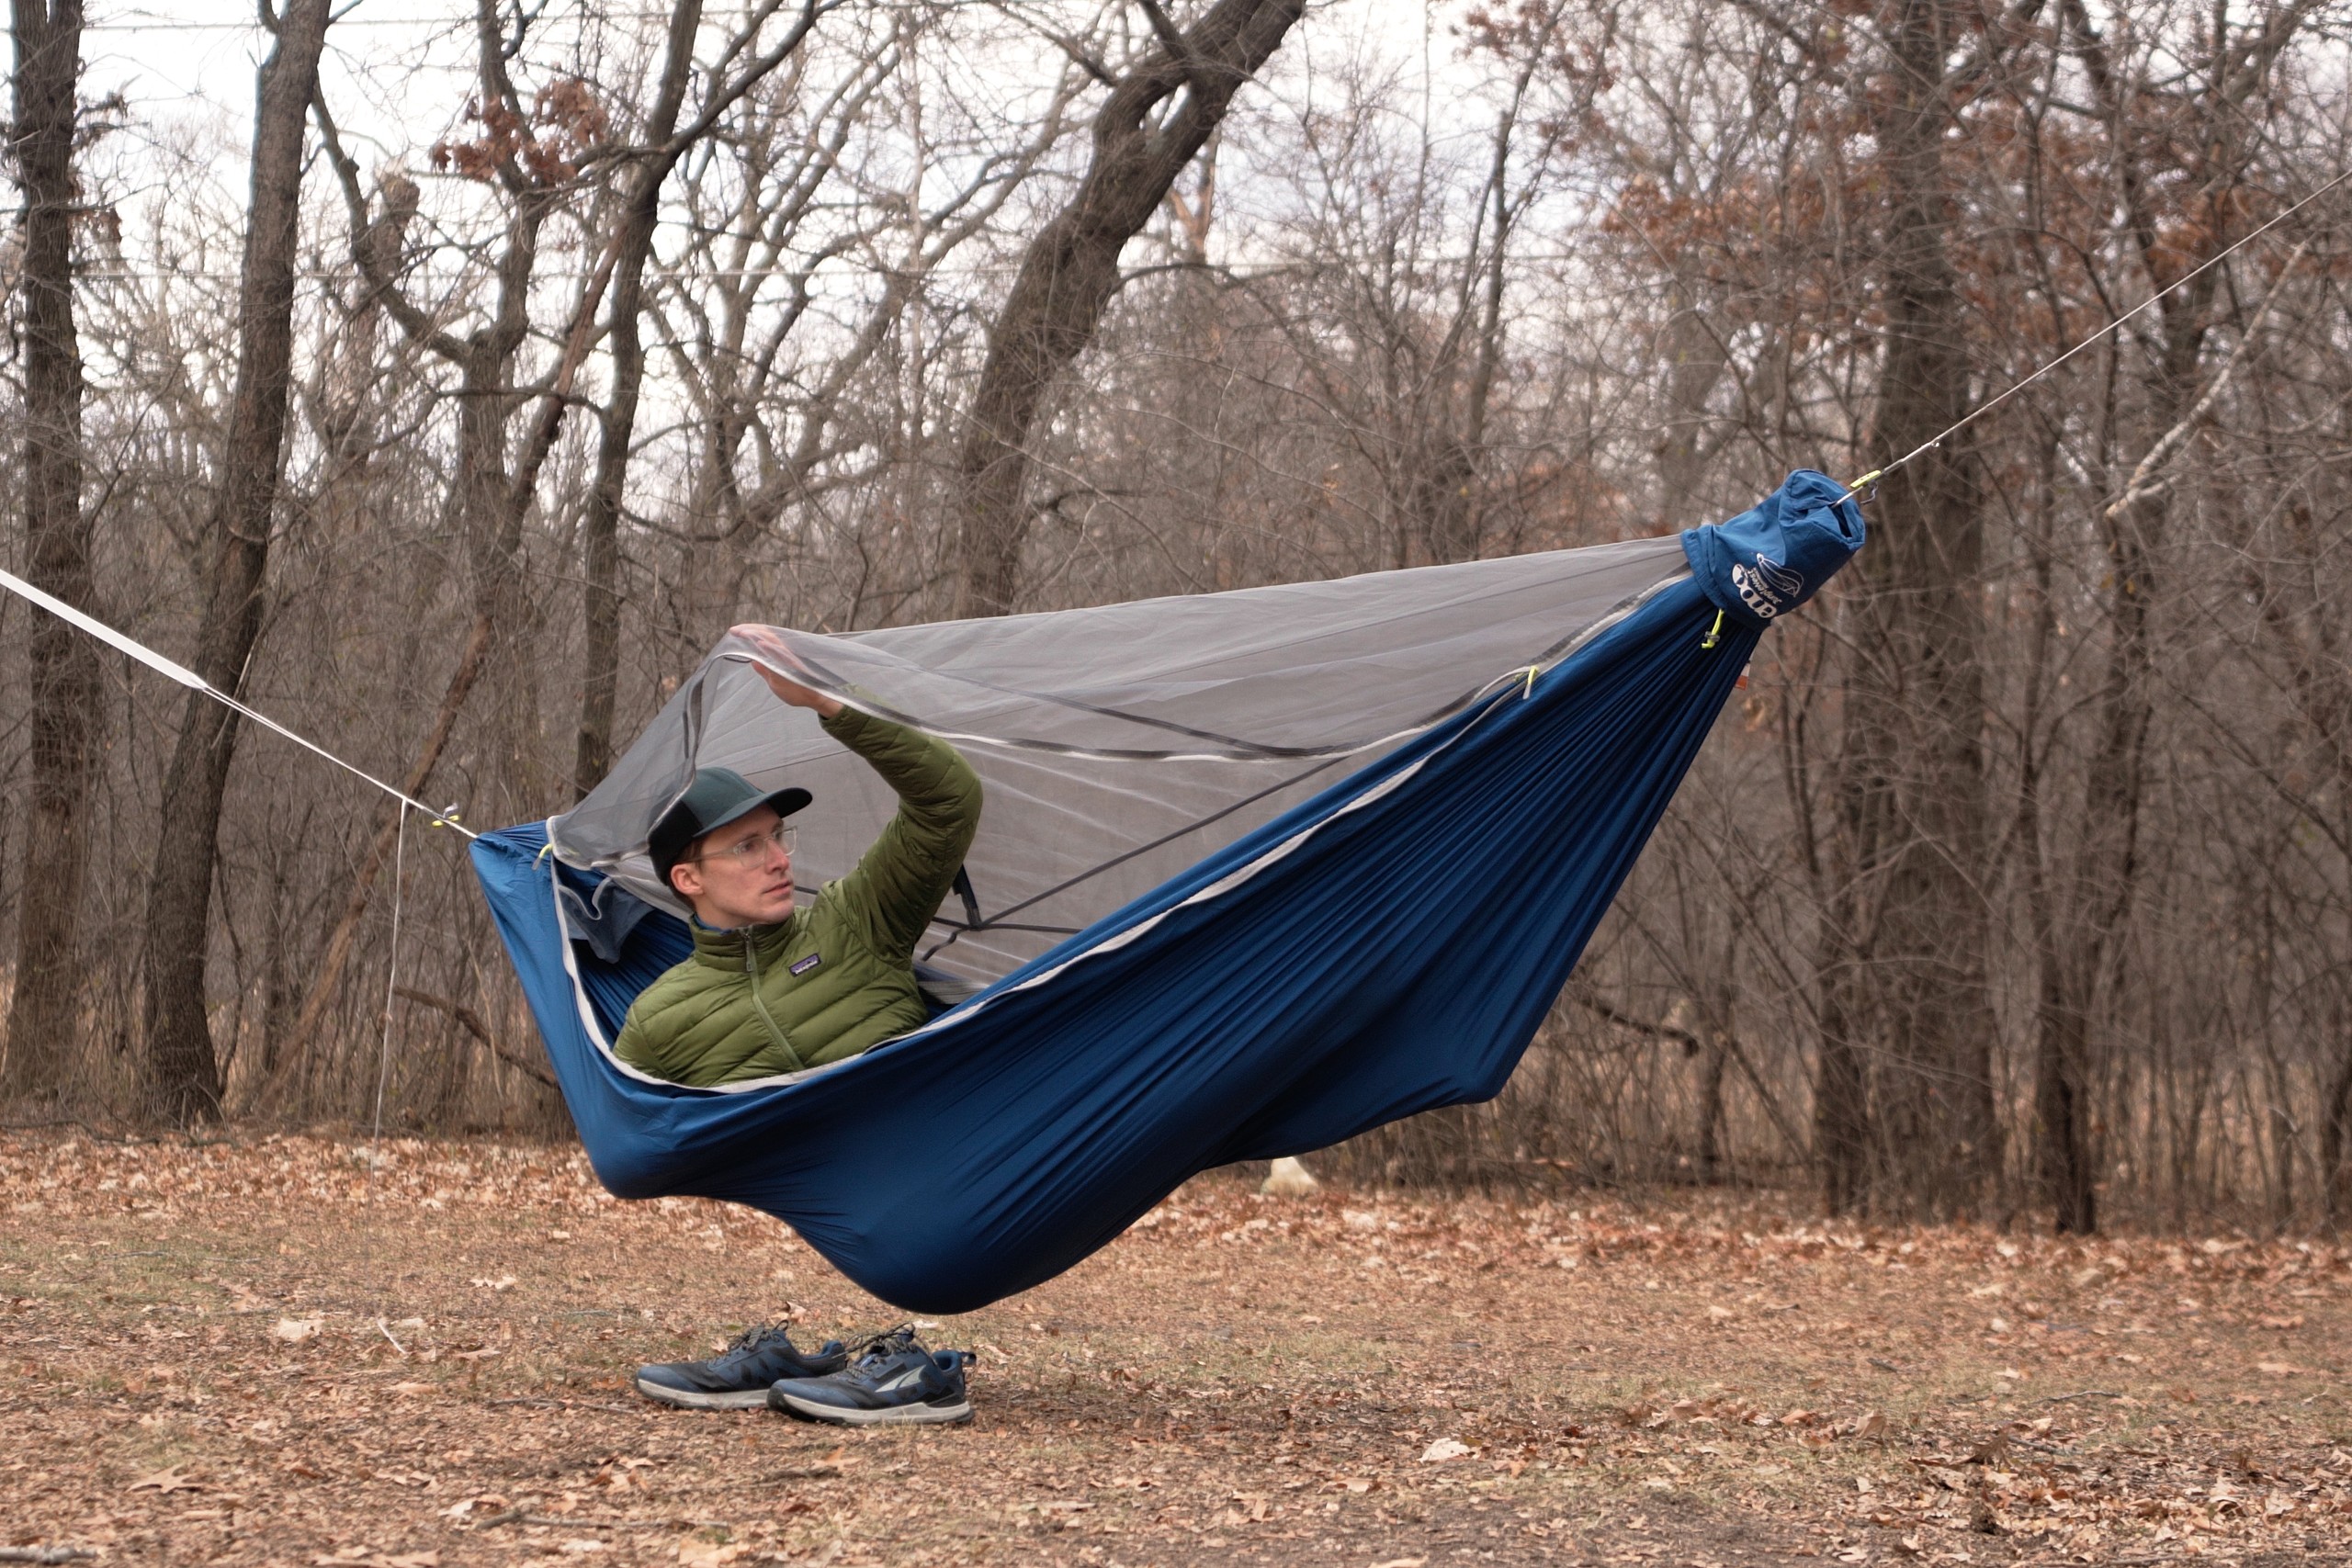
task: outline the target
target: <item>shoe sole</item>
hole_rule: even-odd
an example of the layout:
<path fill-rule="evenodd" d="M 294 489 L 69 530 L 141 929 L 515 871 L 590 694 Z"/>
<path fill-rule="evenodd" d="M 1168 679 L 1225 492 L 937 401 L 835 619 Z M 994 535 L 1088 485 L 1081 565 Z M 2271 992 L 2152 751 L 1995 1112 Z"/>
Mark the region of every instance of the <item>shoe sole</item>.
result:
<path fill-rule="evenodd" d="M 973 1409 L 967 1398 L 947 1407 L 926 1403 L 874 1409 L 847 1408 L 808 1401 L 790 1393 L 774 1393 L 768 1400 L 769 1405 L 797 1418 L 825 1424 L 852 1426 L 960 1424 L 973 1419 Z"/>
<path fill-rule="evenodd" d="M 712 1410 L 731 1410 L 759 1408 L 767 1403 L 766 1388 L 719 1392 L 682 1390 L 639 1379 L 634 1384 L 641 1395 L 654 1402 L 680 1408 Z"/>

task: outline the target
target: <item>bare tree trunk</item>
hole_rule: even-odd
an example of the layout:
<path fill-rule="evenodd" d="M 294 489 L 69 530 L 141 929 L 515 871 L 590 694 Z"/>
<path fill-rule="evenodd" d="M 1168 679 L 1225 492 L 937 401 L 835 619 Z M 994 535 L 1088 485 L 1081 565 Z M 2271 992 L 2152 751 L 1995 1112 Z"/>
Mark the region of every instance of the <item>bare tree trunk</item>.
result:
<path fill-rule="evenodd" d="M 630 446 L 646 365 L 639 321 L 644 306 L 644 269 L 650 256 L 662 185 L 684 148 L 669 149 L 692 65 L 694 39 L 701 11 L 700 0 L 680 0 L 673 14 L 664 64 L 645 141 L 662 151 L 639 167 L 626 196 L 615 244 L 616 254 L 607 347 L 612 365 L 610 392 L 600 413 L 597 464 L 583 518 L 583 671 L 574 764 L 574 792 L 582 797 L 603 778 L 611 761 L 619 660 L 618 527 Z"/>
<path fill-rule="evenodd" d="M 1142 0 L 1161 39 L 1158 49 L 1114 84 L 1094 123 L 1092 159 L 1073 197 L 1030 243 L 1010 294 L 994 325 L 959 460 L 963 496 L 959 615 L 1006 615 L 1015 601 L 1021 549 L 1028 520 L 1024 503 L 1031 430 L 1046 392 L 1090 343 L 1118 285 L 1120 252 L 1160 206 L 1180 173 L 1204 144 L 1241 85 L 1272 56 L 1305 8 L 1305 0 L 1216 0 L 1193 27 L 1179 35 L 1153 0 Z M 1172 98 L 1177 103 L 1157 125 L 1151 112 Z"/>
<path fill-rule="evenodd" d="M 618 528 L 635 423 L 646 367 L 639 321 L 645 307 L 644 273 L 651 250 L 663 186 L 684 154 L 715 124 L 719 112 L 778 67 L 805 38 L 821 8 L 810 0 L 786 39 L 755 58 L 747 69 L 721 85 L 695 123 L 681 132 L 676 125 L 692 73 L 695 44 L 702 15 L 701 0 L 678 0 L 671 18 L 665 60 L 644 141 L 654 150 L 635 167 L 612 245 L 613 268 L 607 347 L 612 367 L 611 389 L 600 414 L 597 463 L 583 521 L 583 671 L 574 765 L 574 791 L 582 797 L 602 779 L 611 763 L 619 658 Z"/>
<path fill-rule="evenodd" d="M 473 619 L 428 731 L 402 784 L 403 793 L 418 798 L 429 785 L 474 689 L 525 612 L 519 577 L 520 533 L 531 483 L 554 438 L 552 418 L 563 405 L 560 395 L 551 403 L 518 476 L 509 479 L 506 464 L 506 423 L 515 395 L 504 387 L 523 335 L 523 301 L 548 204 L 537 195 L 526 197 L 502 263 L 501 307 L 492 323 L 466 341 L 458 355 L 460 370 L 458 509 L 464 518 L 472 577 Z M 315 1064 L 315 1033 L 340 986 L 372 894 L 397 840 L 401 807 L 396 805 L 373 839 L 313 975 L 290 1037 L 292 1068 L 306 1083 Z M 414 201 L 413 186 L 390 189 L 388 212 L 377 224 L 405 222 Z M 583 327 L 594 303 L 583 302 L 575 316 L 574 329 Z M 571 367 L 582 346 L 576 329 Z M 569 387 L 569 368 L 558 377 L 558 388 Z"/>
<path fill-rule="evenodd" d="M 1826 792 L 1832 818 L 1826 828 L 1817 822 L 1808 701 L 1783 701 L 1777 741 L 1785 795 L 1793 806 L 1799 863 L 1822 916 L 1813 960 L 1817 1005 L 1812 1156 L 1817 1165 L 1824 1206 L 1832 1213 L 1848 1213 L 1865 1202 L 1870 1189 L 1871 1137 L 1868 1077 L 1860 1041 L 1856 1034 L 1857 989 L 1854 975 L 1860 935 L 1860 915 L 1842 795 Z M 1861 619 L 1848 594 L 1837 599 L 1839 631 Z M 1792 1149 L 1804 1152 L 1792 1135 Z"/>
<path fill-rule="evenodd" d="M 14 148 L 19 182 L 26 197 L 23 258 L 24 495 L 31 582 L 72 604 L 91 606 L 90 528 L 81 508 L 83 379 L 73 300 L 72 233 L 75 196 L 73 168 L 82 19 L 80 0 L 14 0 Z M 95 778 L 99 667 L 94 647 L 82 632 L 42 614 L 30 629 L 30 784 L 18 920 L 16 985 L 4 1052 L 6 1092 L 25 1097 L 54 1094 L 64 1087 L 75 1056 L 82 960 L 79 926 L 88 861 L 88 795 Z"/>
<path fill-rule="evenodd" d="M 1700 1181 L 1712 1186 L 1724 1180 L 1726 1161 L 1724 1140 L 1726 1074 L 1736 1038 L 1736 989 L 1733 980 L 1737 973 L 1738 940 L 1736 927 L 1732 938 L 1724 944 L 1724 964 L 1699 991 L 1699 1033 L 1702 1043 L 1699 1123 L 1695 1150 Z"/>
<path fill-rule="evenodd" d="M 218 689 L 238 692 L 261 626 L 273 513 L 282 464 L 292 339 L 291 317 L 305 126 L 330 14 L 329 0 L 288 0 L 279 18 L 277 43 L 259 73 L 249 217 L 241 285 L 237 376 L 209 530 L 213 553 L 193 669 Z M 182 1124 L 219 1114 L 221 1081 L 205 1010 L 205 972 L 220 807 L 236 740 L 235 715 L 199 694 L 189 694 L 166 780 L 144 933 L 147 1112 Z"/>
<path fill-rule="evenodd" d="M 2089 1134 L 2093 1008 L 2109 945 L 2129 907 L 2143 787 L 2143 760 L 2150 715 L 2147 533 L 2161 525 L 2164 502 L 2105 508 L 2098 522 L 2109 565 L 2109 652 L 2099 700 L 2100 733 L 2087 767 L 2080 834 L 2070 866 L 2049 876 L 2059 887 L 2044 888 L 2045 874 L 2036 870 L 2037 897 L 2049 908 L 2036 917 L 2040 964 L 2035 1037 L 2036 1172 L 2060 1233 L 2090 1234 L 2098 1229 L 2096 1168 Z M 2143 213 L 2138 162 L 2121 141 L 2129 134 L 2103 45 L 2077 0 L 2070 0 L 2063 16 L 2095 87 L 2109 109 L 2110 152 L 2121 175 L 2130 220 Z M 2177 410 L 2178 398 L 2159 388 L 2157 403 Z M 2177 327 L 2177 312 L 2169 303 L 2162 308 L 2169 326 Z"/>
<path fill-rule="evenodd" d="M 398 805 L 376 835 L 355 876 L 345 908 L 331 933 L 289 1036 L 297 1061 L 304 1056 L 325 1010 L 337 989 L 376 884 L 393 853 L 405 807 Z M 415 799 L 429 784 L 466 702 L 481 672 L 492 644 L 492 631 L 487 620 L 478 615 L 465 648 L 447 686 L 430 731 L 402 785 L 403 793 Z"/>
<path fill-rule="evenodd" d="M 1666 420 L 1651 448 L 1660 483 L 1659 522 L 1662 526 L 1687 527 L 1695 523 L 1698 491 L 1712 455 L 1705 436 L 1711 419 L 1707 404 L 1731 362 L 1726 348 L 1695 303 L 1699 290 L 1678 276 L 1669 300 L 1671 314 L 1664 337 L 1668 359 L 1663 374 Z"/>
<path fill-rule="evenodd" d="M 2071 1004 L 2064 984 L 2057 872 L 2047 863 L 2041 708 L 2056 618 L 2052 581 L 2052 547 L 2046 525 L 2031 543 L 2033 620 L 2028 642 L 2016 838 L 2024 857 L 2027 913 L 2039 968 L 2034 1064 L 2037 1170 L 2060 1230 L 2087 1234 L 2097 1227 L 2095 1174 L 2090 1145 L 2091 1084 L 2086 1057 L 2086 1012 Z M 2045 518 L 2052 506 L 2057 447 L 2053 438 L 2043 449 L 2036 511 Z"/>
<path fill-rule="evenodd" d="M 2059 1233 L 2093 1234 L 2098 1228 L 2095 1158 L 2089 1136 L 2093 1008 L 2128 913 L 2136 883 L 2138 829 L 2144 791 L 2144 754 L 2152 710 L 2152 662 L 2148 640 L 2149 557 L 2145 546 L 2165 508 L 2157 502 L 2127 518 L 2108 517 L 2104 531 L 2115 584 L 2109 602 L 2111 646 L 2100 698 L 2100 736 L 2089 765 L 2064 918 L 2049 919 L 2037 1010 L 2036 1067 L 2039 1174 Z"/>
<path fill-rule="evenodd" d="M 1871 1130 L 1868 1081 L 1861 1045 L 1853 1030 L 1849 999 L 1855 988 L 1848 976 L 1835 972 L 1823 976 L 1818 1070 L 1815 1087 L 1815 1154 L 1819 1164 L 1824 1207 L 1831 1213 L 1847 1213 L 1861 1208 L 1869 1199 L 1871 1183 Z M 1825 967 L 1844 967 L 1842 955 L 1825 958 Z M 1841 905 L 1832 904 L 1829 920 L 1834 924 L 1841 914 Z M 1842 909 L 1850 916 L 1850 901 Z"/>
<path fill-rule="evenodd" d="M 410 337 L 458 371 L 458 466 L 454 500 L 467 544 L 474 611 L 469 637 L 403 786 L 412 796 L 426 789 L 472 692 L 503 661 L 513 663 L 517 636 L 530 610 L 521 579 L 523 531 L 541 472 L 556 443 L 576 376 L 591 347 L 595 313 L 626 255 L 627 227 L 581 288 L 562 333 L 565 348 L 550 378 L 535 391 L 539 402 L 519 454 L 510 461 L 508 435 L 513 414 L 533 393 L 512 386 L 514 364 L 529 331 L 528 302 L 541 231 L 561 193 L 537 165 L 526 165 L 513 147 L 498 146 L 483 178 L 506 189 L 514 205 L 496 269 L 492 320 L 462 339 L 450 334 L 401 292 L 394 276 L 398 235 L 415 212 L 420 194 L 413 181 L 394 175 L 382 180 L 383 209 L 371 217 L 356 169 L 322 104 L 319 118 L 353 221 L 353 254 L 372 293 Z M 690 128 L 670 135 L 691 69 L 692 49 L 701 15 L 698 0 L 681 0 L 673 18 L 659 124 L 666 138 L 650 171 L 645 200 L 655 204 L 661 181 L 693 141 L 708 133 L 723 111 L 797 50 L 829 5 L 804 0 L 786 35 L 720 84 Z M 397 838 L 397 807 L 374 838 L 305 995 L 292 1034 L 291 1067 L 306 1082 L 314 1064 L 315 1034 L 342 982 L 376 886 Z M 483 93 L 521 120 L 520 99 L 509 76 L 498 11 L 485 0 L 476 9 Z M 624 310 L 632 337 L 642 308 L 641 289 Z M 639 285 L 651 235 L 649 218 L 633 277 Z M 622 470 L 615 469 L 611 521 L 616 525 Z M 599 597 L 593 585 L 589 593 L 592 650 Z M 633 419 L 637 388 L 633 379 L 627 396 Z M 642 354 L 634 352 L 635 378 L 642 378 Z"/>
<path fill-rule="evenodd" d="M 2148 746 L 2157 681 L 2151 619 L 2170 507 L 2150 471 L 2185 432 L 2176 428 L 2197 402 L 2198 370 L 2222 274 L 2212 268 L 2192 275 L 2159 304 L 2161 354 L 2147 390 L 2152 436 L 2147 456 L 2097 520 L 2107 568 L 2104 599 L 2109 646 L 2098 704 L 2098 731 L 2085 781 L 2080 836 L 2064 879 L 2064 905 L 2049 924 L 2036 1014 L 2038 1172 L 2062 1233 L 2090 1234 L 2098 1228 L 2095 1152 L 2090 1145 L 2090 1089 L 2095 1068 L 2095 1018 L 2136 897 Z M 2238 169 L 2231 153 L 2237 103 L 2255 89 L 2297 19 L 2282 12 L 2233 45 L 2226 31 L 2215 34 L 2198 168 L 2204 209 L 2199 256 L 2166 260 L 2129 113 L 2130 85 L 2120 83 L 2080 0 L 2068 0 L 2063 17 L 2104 113 L 2128 224 L 2153 291 L 2164 289 L 2229 243 Z"/>
<path fill-rule="evenodd" d="M 1871 1043 L 1883 1063 L 1869 1111 L 1888 1190 L 1872 1197 L 1890 1208 L 1947 1214 L 1970 1212 L 1984 1199 L 2000 1166 L 1991 1068 L 1995 1025 L 1987 982 L 1988 914 L 1980 878 L 1987 848 L 1978 588 L 1983 528 L 1969 457 L 1951 441 L 1892 472 L 1883 485 L 1871 548 L 1862 556 L 1839 781 L 1839 813 L 1857 902 L 1833 944 L 1856 948 L 1838 1024 Z M 1876 125 L 1891 206 L 1881 244 L 1888 336 L 1871 445 L 1874 460 L 1885 464 L 1943 432 L 1967 411 L 1966 332 L 1945 233 L 1950 189 L 1942 145 L 1952 111 L 1947 62 L 1959 39 L 1957 16 L 1939 0 L 1899 0 L 1893 19 L 1893 61 Z"/>
<path fill-rule="evenodd" d="M 2324 1221 L 2331 1231 L 2341 1229 L 2347 1209 L 2352 1209 L 2352 1044 L 2347 1044 L 2343 1010 L 2340 1003 L 2331 1012 L 2336 1055 L 2322 1112 L 2318 1179 Z"/>
<path fill-rule="evenodd" d="M 545 179 L 524 173 L 511 147 L 490 175 L 514 201 L 503 248 L 493 264 L 494 289 L 491 319 L 460 339 L 402 295 L 396 276 L 401 241 L 422 195 L 413 180 L 390 173 L 381 180 L 382 209 L 371 214 L 358 173 L 322 100 L 313 104 L 327 154 L 344 188 L 352 225 L 352 251 L 374 305 L 388 311 L 405 334 L 458 372 L 457 471 L 448 503 L 458 523 L 468 559 L 472 613 L 469 636 L 401 787 L 418 797 L 429 785 L 471 694 L 501 655 L 510 657 L 528 608 L 520 581 L 521 528 L 540 467 L 555 442 L 573 377 L 589 346 L 587 326 L 606 274 L 600 273 L 583 285 L 565 332 L 566 351 L 543 396 L 543 405 L 518 471 L 509 475 L 508 426 L 525 395 L 511 385 L 514 362 L 528 333 L 527 297 L 542 228 L 555 202 Z M 394 807 L 374 836 L 305 991 L 289 1039 L 284 1076 L 263 1090 L 275 1102 L 306 1098 L 316 1066 L 316 1033 L 340 987 L 374 889 L 396 841 L 401 807 Z M 485 0 L 476 9 L 483 96 L 519 116 L 496 10 Z"/>

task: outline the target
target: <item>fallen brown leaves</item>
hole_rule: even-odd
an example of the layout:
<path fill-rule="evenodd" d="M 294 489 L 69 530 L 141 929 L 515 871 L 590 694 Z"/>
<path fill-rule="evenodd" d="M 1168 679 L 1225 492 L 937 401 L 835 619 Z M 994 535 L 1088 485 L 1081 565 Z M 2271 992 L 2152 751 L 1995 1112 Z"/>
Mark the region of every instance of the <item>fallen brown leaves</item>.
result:
<path fill-rule="evenodd" d="M 1807 1223 L 1768 1201 L 1428 1202 L 1361 1193 L 1264 1200 L 1233 1179 L 1195 1182 L 1081 1269 L 993 1309 L 925 1329 L 933 1342 L 979 1348 L 970 1429 L 848 1435 L 752 1413 L 700 1416 L 651 1408 L 627 1389 L 636 1361 L 705 1354 L 749 1318 L 787 1313 L 808 1339 L 891 1322 L 773 1220 L 698 1201 L 616 1202 L 571 1150 L 279 1137 L 201 1145 L 0 1138 L 0 1412 L 7 1561 L 70 1551 L 139 1559 L 435 1568 L 514 1558 L 707 1565 L 776 1562 L 2120 1562 L 2324 1560 L 2352 1549 L 2352 1416 L 2342 1398 L 2352 1270 L 2342 1249 L 2294 1242 L 2033 1239 L 1972 1229 L 1889 1230 Z"/>

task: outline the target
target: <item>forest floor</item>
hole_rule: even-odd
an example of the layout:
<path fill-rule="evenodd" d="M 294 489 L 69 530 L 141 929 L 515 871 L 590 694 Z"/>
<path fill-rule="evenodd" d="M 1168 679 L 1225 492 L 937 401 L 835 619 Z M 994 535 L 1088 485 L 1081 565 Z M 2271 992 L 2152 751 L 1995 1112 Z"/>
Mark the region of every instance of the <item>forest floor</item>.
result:
<path fill-rule="evenodd" d="M 804 1341 L 892 1322 L 775 1220 L 700 1201 L 615 1202 L 571 1150 L 448 1143 L 243 1136 L 198 1145 L 0 1134 L 0 1562 L 70 1547 L 98 1561 L 438 1568 L 480 1562 L 842 1563 L 1596 1563 L 2352 1562 L 2352 1255 L 2340 1247 L 2241 1238 L 2058 1241 L 1963 1228 L 1892 1230 L 1823 1224 L 1772 1198 L 1438 1201 L 1374 1192 L 1264 1200 L 1230 1176 L 1196 1180 L 1086 1265 L 1011 1302 L 922 1328 L 930 1343 L 976 1349 L 972 1426 L 854 1435 L 753 1413 L 695 1415 L 650 1406 L 628 1391 L 635 1362 L 704 1354 L 748 1318 L 789 1311 Z"/>

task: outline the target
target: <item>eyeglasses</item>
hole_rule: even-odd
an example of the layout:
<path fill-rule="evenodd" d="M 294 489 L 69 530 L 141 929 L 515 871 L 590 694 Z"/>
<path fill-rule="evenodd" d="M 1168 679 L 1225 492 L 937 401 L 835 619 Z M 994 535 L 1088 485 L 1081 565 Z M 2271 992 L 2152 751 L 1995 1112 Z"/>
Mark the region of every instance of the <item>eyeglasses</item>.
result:
<path fill-rule="evenodd" d="M 795 829 L 790 823 L 781 823 L 765 833 L 755 834 L 721 849 L 691 858 L 694 863 L 723 862 L 742 870 L 764 863 L 771 851 L 781 850 L 788 860 L 795 847 Z"/>

